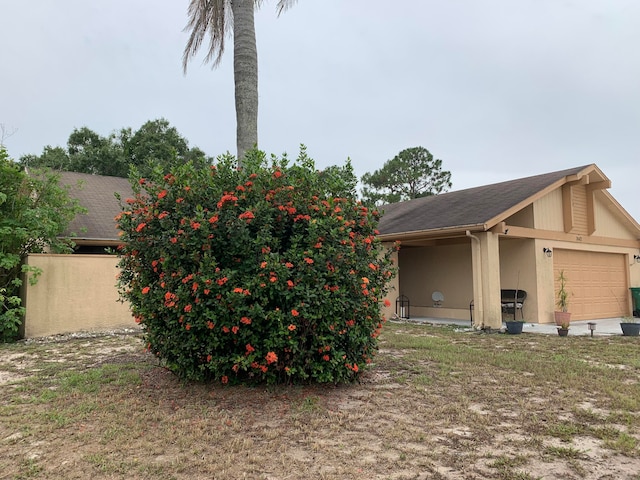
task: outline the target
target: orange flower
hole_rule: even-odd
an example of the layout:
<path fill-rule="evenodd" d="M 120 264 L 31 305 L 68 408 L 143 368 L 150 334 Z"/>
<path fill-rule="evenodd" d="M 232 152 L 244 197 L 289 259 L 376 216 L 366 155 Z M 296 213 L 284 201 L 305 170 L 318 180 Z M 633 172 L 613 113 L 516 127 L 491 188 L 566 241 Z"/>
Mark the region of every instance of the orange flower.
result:
<path fill-rule="evenodd" d="M 166 189 L 158 193 L 158 199 L 160 199 L 164 198 L 167 194 L 168 193 Z"/>
<path fill-rule="evenodd" d="M 245 316 L 246 317 L 242 317 L 240 321 L 244 324 L 246 325 L 250 325 L 252 323 L 251 319 Z"/>
<path fill-rule="evenodd" d="M 286 262 L 285 265 L 288 268 L 293 268 L 294 265 L 290 262 Z"/>
<path fill-rule="evenodd" d="M 288 326 L 288 330 L 291 331 L 295 331 L 296 329 L 296 325 L 292 324 L 291 324 Z"/>
<path fill-rule="evenodd" d="M 295 309 L 292 309 L 291 312 L 292 316 L 296 317 L 299 316 L 299 312 Z"/>
<path fill-rule="evenodd" d="M 384 300 L 384 304 L 386 307 L 390 307 L 391 306 L 391 302 L 387 299 Z"/>
<path fill-rule="evenodd" d="M 215 325 L 214 324 L 212 321 L 208 321 L 207 324 L 207 326 L 209 329 L 213 329 Z"/>
<path fill-rule="evenodd" d="M 222 329 L 224 333 L 229 333 L 230 331 L 230 330 L 227 326 L 223 326 Z"/>
<path fill-rule="evenodd" d="M 217 283 L 221 286 L 223 286 L 228 280 L 228 278 L 226 277 L 222 277 L 222 278 L 217 280 Z"/>
<path fill-rule="evenodd" d="M 237 287 L 235 288 L 234 288 L 233 292 L 236 293 L 243 293 L 243 289 L 238 287 Z"/>
<path fill-rule="evenodd" d="M 275 352 L 269 351 L 265 357 L 265 358 L 268 364 L 274 363 L 278 361 L 278 358 Z"/>
<path fill-rule="evenodd" d="M 222 376 L 221 381 L 223 384 L 227 384 L 228 382 L 228 377 L 226 376 Z"/>
<path fill-rule="evenodd" d="M 294 282 L 292 280 L 288 280 L 287 283 L 287 284 L 289 288 L 293 288 L 294 286 Z"/>
<path fill-rule="evenodd" d="M 330 359 L 329 355 L 325 355 L 327 354 L 323 355 L 322 359 L 325 361 L 329 361 Z"/>
<path fill-rule="evenodd" d="M 314 262 L 314 260 L 310 258 L 306 257 L 305 256 L 304 261 L 308 264 L 313 264 Z"/>
<path fill-rule="evenodd" d="M 136 232 L 140 232 L 146 225 L 147 224 L 143 222 L 139 224 L 136 228 Z"/>
<path fill-rule="evenodd" d="M 239 219 L 241 219 L 250 220 L 255 218 L 255 216 L 252 211 L 247 211 L 239 215 Z"/>
<path fill-rule="evenodd" d="M 198 230 L 200 228 L 201 224 L 197 222 L 191 222 L 191 226 L 194 230 Z"/>
<path fill-rule="evenodd" d="M 209 224 L 210 223 L 212 224 L 218 221 L 219 217 L 216 215 L 212 216 L 209 220 Z"/>
<path fill-rule="evenodd" d="M 266 260 L 265 262 L 264 260 L 262 263 L 261 261 L 260 267 L 264 269 L 265 267 L 266 269 L 267 264 Z"/>
<path fill-rule="evenodd" d="M 142 289 L 141 293 L 144 294 L 145 294 L 149 293 L 150 289 L 150 288 L 151 287 L 147 286 L 143 288 Z"/>
<path fill-rule="evenodd" d="M 369 268 L 375 271 L 378 269 L 378 266 L 374 265 L 376 264 L 370 263 L 369 264 Z"/>
<path fill-rule="evenodd" d="M 212 358 L 213 357 L 209 354 L 208 356 L 207 354 L 207 362 L 211 362 Z"/>
<path fill-rule="evenodd" d="M 251 346 L 253 345 L 247 344 L 246 345 L 246 350 L 249 354 L 250 353 L 255 351 L 255 348 Z"/>
<path fill-rule="evenodd" d="M 239 327 L 237 326 L 233 326 L 231 330 L 232 330 L 233 334 L 237 334 L 239 330 Z"/>
<path fill-rule="evenodd" d="M 184 307 L 184 311 L 188 313 L 189 312 L 192 310 L 192 306 L 189 304 Z"/>
<path fill-rule="evenodd" d="M 276 170 L 273 175 L 276 178 L 280 178 L 282 176 L 282 172 L 280 170 Z"/>
<path fill-rule="evenodd" d="M 366 277 L 362 277 L 362 282 L 365 284 L 369 284 L 369 279 Z"/>
<path fill-rule="evenodd" d="M 277 277 L 275 276 L 271 276 L 269 280 L 270 280 L 271 283 L 275 283 L 277 281 Z"/>

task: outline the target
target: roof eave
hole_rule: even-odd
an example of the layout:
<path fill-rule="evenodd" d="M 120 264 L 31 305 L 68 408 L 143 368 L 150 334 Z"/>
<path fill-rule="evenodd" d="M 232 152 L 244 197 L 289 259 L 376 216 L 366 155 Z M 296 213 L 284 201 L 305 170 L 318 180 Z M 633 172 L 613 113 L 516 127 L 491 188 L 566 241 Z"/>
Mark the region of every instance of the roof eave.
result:
<path fill-rule="evenodd" d="M 383 234 L 378 235 L 379 239 L 384 242 L 393 241 L 412 240 L 420 238 L 437 238 L 448 237 L 465 236 L 467 231 L 474 232 L 482 232 L 487 230 L 487 224 L 481 223 L 483 224 L 472 224 L 459 226 L 445 227 L 441 228 L 424 230 Z"/>

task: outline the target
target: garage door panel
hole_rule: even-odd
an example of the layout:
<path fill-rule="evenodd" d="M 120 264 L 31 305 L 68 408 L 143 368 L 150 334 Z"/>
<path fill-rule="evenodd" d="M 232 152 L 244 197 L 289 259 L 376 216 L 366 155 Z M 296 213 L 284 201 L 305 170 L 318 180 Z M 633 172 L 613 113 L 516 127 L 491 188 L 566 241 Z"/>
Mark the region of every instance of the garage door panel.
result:
<path fill-rule="evenodd" d="M 569 302 L 569 310 L 572 314 L 572 319 L 577 320 L 617 317 L 628 315 L 628 292 L 626 276 L 626 267 L 624 255 L 598 252 L 590 252 L 554 249 L 554 266 L 555 292 L 559 287 L 558 278 L 560 271 L 564 271 L 567 282 L 567 289 L 570 293 Z"/>

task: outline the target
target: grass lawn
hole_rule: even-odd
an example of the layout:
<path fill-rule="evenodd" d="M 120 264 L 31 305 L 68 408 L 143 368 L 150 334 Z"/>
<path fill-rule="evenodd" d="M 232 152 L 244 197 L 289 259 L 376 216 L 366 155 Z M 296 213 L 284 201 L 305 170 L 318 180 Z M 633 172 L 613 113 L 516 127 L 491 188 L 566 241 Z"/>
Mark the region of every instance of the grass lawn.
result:
<path fill-rule="evenodd" d="M 143 351 L 141 338 L 135 335 L 115 335 L 59 341 L 32 341 L 0 346 L 0 479 L 9 479 L 357 479 L 640 479 L 640 339 L 633 337 L 577 336 L 562 338 L 554 335 L 526 334 L 516 336 L 455 331 L 452 327 L 388 323 L 382 336 L 380 353 L 359 384 L 335 386 L 235 387 L 182 383 Z"/>

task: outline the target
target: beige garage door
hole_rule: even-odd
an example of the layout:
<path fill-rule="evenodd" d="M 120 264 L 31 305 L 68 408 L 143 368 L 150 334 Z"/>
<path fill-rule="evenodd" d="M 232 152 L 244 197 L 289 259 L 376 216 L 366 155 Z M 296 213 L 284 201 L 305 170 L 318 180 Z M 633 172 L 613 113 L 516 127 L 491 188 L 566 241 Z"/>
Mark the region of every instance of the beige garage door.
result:
<path fill-rule="evenodd" d="M 553 253 L 555 285 L 555 292 L 558 290 L 558 278 L 560 271 L 564 270 L 567 281 L 567 289 L 571 294 L 569 298 L 569 310 L 572 314 L 572 320 L 585 320 L 602 318 L 621 317 L 629 314 L 628 307 L 629 292 L 627 288 L 625 255 L 616 254 L 555 249 Z"/>

